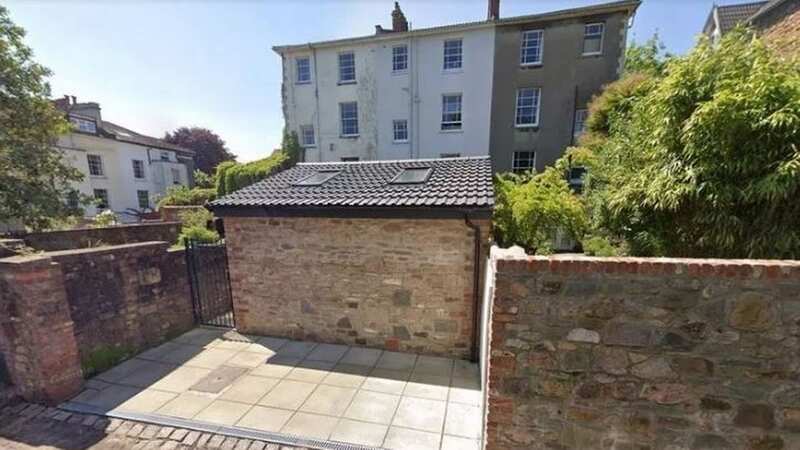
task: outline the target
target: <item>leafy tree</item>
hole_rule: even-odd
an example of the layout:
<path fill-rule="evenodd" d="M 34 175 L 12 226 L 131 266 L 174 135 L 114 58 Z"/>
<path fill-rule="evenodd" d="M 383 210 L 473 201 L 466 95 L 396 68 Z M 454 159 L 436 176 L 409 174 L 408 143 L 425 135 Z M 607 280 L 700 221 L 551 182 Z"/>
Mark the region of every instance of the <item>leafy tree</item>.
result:
<path fill-rule="evenodd" d="M 674 56 L 667 52 L 665 46 L 656 33 L 644 43 L 640 45 L 633 40 L 626 50 L 625 59 L 625 73 L 642 73 L 650 75 L 663 75 L 668 63 Z"/>
<path fill-rule="evenodd" d="M 587 201 L 595 228 L 624 240 L 635 254 L 701 257 L 739 257 L 800 258 L 800 149 L 800 68 L 797 63 L 778 58 L 761 42 L 741 28 L 727 34 L 716 48 L 704 39 L 685 57 L 673 58 L 663 76 L 634 83 L 626 77 L 596 100 L 591 110 L 602 112 L 603 119 L 593 118 L 595 135 L 584 143 L 596 157 L 596 163 L 587 187 Z M 619 89 L 626 82 L 629 88 Z"/>
<path fill-rule="evenodd" d="M 196 167 L 207 174 L 212 174 L 218 165 L 224 161 L 231 161 L 235 160 L 235 156 L 228 149 L 224 141 L 215 133 L 208 129 L 200 127 L 180 127 L 173 131 L 165 134 L 164 140 L 170 143 L 178 145 L 195 151 L 195 157 Z"/>
<path fill-rule="evenodd" d="M 569 158 L 562 158 L 554 166 L 546 168 L 542 173 L 521 175 L 509 174 L 498 176 L 495 183 L 496 199 L 494 222 L 499 243 L 504 246 L 520 245 L 530 252 L 544 254 L 552 252 L 552 241 L 557 232 L 566 232 L 579 239 L 584 235 L 588 224 L 586 211 L 578 196 L 573 193 L 568 184 L 565 176 Z"/>
<path fill-rule="evenodd" d="M 83 175 L 76 169 L 66 164 L 62 153 L 55 145 L 58 135 L 69 131 L 69 125 L 61 113 L 56 110 L 50 101 L 50 88 L 46 79 L 52 72 L 33 61 L 33 51 L 22 42 L 26 32 L 11 21 L 6 8 L 0 6 L 0 222 L 19 220 L 26 225 L 35 229 L 45 228 L 52 220 L 63 218 L 75 213 L 75 209 L 68 206 L 66 200 L 70 196 L 77 197 L 75 191 L 70 188 L 70 183 L 80 181 Z"/>
<path fill-rule="evenodd" d="M 213 174 L 209 174 L 198 169 L 195 169 L 193 173 L 194 185 L 199 188 L 213 188 L 215 185 L 215 180 Z"/>

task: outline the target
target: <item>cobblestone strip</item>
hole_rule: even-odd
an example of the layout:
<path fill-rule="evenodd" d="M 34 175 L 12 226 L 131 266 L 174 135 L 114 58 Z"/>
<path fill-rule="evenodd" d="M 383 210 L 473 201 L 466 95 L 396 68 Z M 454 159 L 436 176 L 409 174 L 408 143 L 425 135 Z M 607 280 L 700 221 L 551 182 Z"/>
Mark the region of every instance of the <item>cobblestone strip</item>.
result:
<path fill-rule="evenodd" d="M 209 450 L 310 450 L 305 447 L 296 447 L 195 431 L 86 414 L 74 413 L 27 403 L 20 403 L 0 409 L 0 450 L 33 450 L 43 447 L 58 449 L 80 448 L 87 450 L 186 450 L 190 449 Z"/>

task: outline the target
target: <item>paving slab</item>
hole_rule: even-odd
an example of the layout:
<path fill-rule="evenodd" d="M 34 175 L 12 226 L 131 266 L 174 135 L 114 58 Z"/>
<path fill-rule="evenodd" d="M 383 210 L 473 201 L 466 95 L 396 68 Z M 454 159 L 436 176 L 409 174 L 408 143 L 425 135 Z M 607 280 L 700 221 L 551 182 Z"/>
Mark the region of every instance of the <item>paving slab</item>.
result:
<path fill-rule="evenodd" d="M 452 372 L 453 364 L 453 360 L 447 358 L 419 355 L 414 370 L 414 374 L 436 375 L 441 376 L 450 377 Z"/>
<path fill-rule="evenodd" d="M 301 406 L 316 387 L 316 384 L 290 380 L 282 380 L 267 394 L 259 400 L 258 404 L 264 406 L 269 406 L 283 409 L 296 410 Z"/>
<path fill-rule="evenodd" d="M 444 435 L 442 441 L 441 446 L 441 450 L 480 450 L 481 446 L 481 442 L 480 440 Z"/>
<path fill-rule="evenodd" d="M 322 384 L 327 384 L 333 386 L 352 388 L 357 388 L 361 386 L 367 378 L 370 371 L 370 368 L 366 366 L 358 366 L 350 364 L 337 364 L 322 381 Z"/>
<path fill-rule="evenodd" d="M 319 383 L 329 374 L 335 363 L 331 362 L 304 360 L 291 370 L 289 372 L 285 377 L 286 379 L 313 383 Z"/>
<path fill-rule="evenodd" d="M 338 362 L 347 351 L 349 347 L 345 345 L 331 344 L 318 344 L 305 358 L 316 361 Z"/>
<path fill-rule="evenodd" d="M 158 415 L 159 414 L 188 419 L 192 418 L 214 401 L 213 397 L 200 394 L 190 393 L 187 392 L 180 395 L 169 402 L 157 410 Z"/>
<path fill-rule="evenodd" d="M 403 371 L 409 371 L 413 370 L 417 359 L 417 355 L 405 353 L 385 351 L 377 362 L 376 367 L 380 369 L 385 369 Z"/>
<path fill-rule="evenodd" d="M 336 426 L 330 436 L 331 441 L 332 440 L 374 447 L 380 447 L 383 442 L 388 430 L 388 426 L 377 424 L 360 422 L 342 418 Z"/>
<path fill-rule="evenodd" d="M 392 425 L 400 427 L 432 432 L 441 432 L 445 416 L 446 403 L 442 401 L 424 399 L 408 397 L 403 397 L 400 402 L 394 419 Z"/>
<path fill-rule="evenodd" d="M 423 398 L 435 400 L 447 400 L 450 382 L 450 378 L 446 376 L 423 374 L 414 373 L 409 380 L 403 393 L 403 395 Z"/>
<path fill-rule="evenodd" d="M 284 378 L 295 366 L 302 361 L 298 358 L 277 356 L 272 358 L 271 358 L 264 364 L 258 366 L 251 371 L 249 375 L 261 376 L 275 378 Z"/>
<path fill-rule="evenodd" d="M 481 438 L 482 422 L 482 411 L 481 407 L 462 404 L 450 403 L 447 408 L 444 431 L 445 434 L 475 439 Z"/>
<path fill-rule="evenodd" d="M 448 401 L 453 402 L 479 406 L 483 404 L 483 393 L 478 379 L 472 379 L 458 378 L 454 377 L 451 383 L 448 397 Z"/>
<path fill-rule="evenodd" d="M 220 397 L 220 399 L 232 401 L 237 401 L 243 403 L 255 404 L 280 381 L 279 379 L 247 375 L 239 379 L 230 386 Z"/>
<path fill-rule="evenodd" d="M 246 368 L 226 366 L 222 366 L 213 370 L 204 377 L 191 386 L 189 390 L 194 391 L 210 393 L 214 394 L 219 393 L 224 389 L 230 386 L 243 375 L 247 372 Z"/>
<path fill-rule="evenodd" d="M 115 407 L 115 410 L 122 411 L 140 413 L 153 413 L 170 401 L 177 397 L 177 394 L 169 392 L 160 391 L 152 389 L 145 389 L 122 403 Z"/>
<path fill-rule="evenodd" d="M 211 369 L 214 369 L 224 364 L 229 359 L 233 357 L 238 351 L 227 349 L 209 348 L 204 350 L 196 356 L 185 363 L 189 366 Z"/>
<path fill-rule="evenodd" d="M 361 389 L 393 394 L 402 394 L 410 376 L 410 372 L 374 368 L 361 386 Z"/>
<path fill-rule="evenodd" d="M 256 405 L 245 414 L 236 424 L 235 426 L 270 432 L 278 432 L 285 425 L 294 413 L 293 411 Z"/>
<path fill-rule="evenodd" d="M 441 436 L 439 433 L 427 432 L 392 426 L 388 431 L 383 447 L 392 450 L 439 450 L 441 441 Z"/>
<path fill-rule="evenodd" d="M 360 365 L 371 367 L 375 365 L 381 356 L 383 350 L 357 347 L 351 347 L 339 362 L 343 364 Z"/>
<path fill-rule="evenodd" d="M 197 414 L 193 419 L 228 426 L 233 425 L 241 419 L 250 409 L 251 405 L 241 403 L 222 400 L 216 400 L 211 403 L 204 409 Z"/>
<path fill-rule="evenodd" d="M 332 416 L 341 416 L 345 411 L 356 393 L 356 389 L 324 385 L 319 385 L 303 404 L 300 408 L 301 411 Z"/>
<path fill-rule="evenodd" d="M 313 438 L 320 439 L 328 439 L 338 422 L 338 418 L 308 413 L 299 412 L 294 414 L 281 430 L 282 433 Z"/>
<path fill-rule="evenodd" d="M 186 366 L 182 366 L 175 370 L 149 387 L 153 389 L 177 393 L 181 393 L 185 392 L 196 383 L 211 373 L 211 369 Z"/>
<path fill-rule="evenodd" d="M 281 356 L 293 358 L 304 358 L 313 351 L 317 344 L 312 342 L 296 341 L 288 341 L 276 351 L 280 357 Z"/>
<path fill-rule="evenodd" d="M 390 425 L 400 400 L 401 396 L 377 392 L 363 391 L 357 392 L 351 403 L 345 412 L 344 417 L 360 421 Z"/>

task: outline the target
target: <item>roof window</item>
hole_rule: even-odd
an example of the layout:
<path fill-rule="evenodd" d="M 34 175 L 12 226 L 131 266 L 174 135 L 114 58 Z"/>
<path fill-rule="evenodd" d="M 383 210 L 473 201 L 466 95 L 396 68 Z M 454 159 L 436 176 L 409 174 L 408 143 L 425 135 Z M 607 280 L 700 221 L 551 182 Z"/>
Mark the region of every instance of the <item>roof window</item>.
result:
<path fill-rule="evenodd" d="M 339 170 L 320 170 L 306 177 L 301 179 L 292 185 L 299 186 L 318 186 L 323 184 L 331 179 L 337 175 L 342 171 Z"/>
<path fill-rule="evenodd" d="M 421 167 L 419 168 L 405 168 L 390 181 L 390 184 L 414 184 L 425 183 L 432 173 L 432 169 L 428 167 Z"/>

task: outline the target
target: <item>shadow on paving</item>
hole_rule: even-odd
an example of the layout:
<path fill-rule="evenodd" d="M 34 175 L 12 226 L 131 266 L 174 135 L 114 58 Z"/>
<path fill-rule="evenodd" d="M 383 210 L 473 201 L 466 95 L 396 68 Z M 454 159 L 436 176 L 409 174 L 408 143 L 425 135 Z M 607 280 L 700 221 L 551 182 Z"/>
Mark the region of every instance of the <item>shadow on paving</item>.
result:
<path fill-rule="evenodd" d="M 127 448 L 125 445 L 126 439 L 107 435 L 105 431 L 73 423 L 51 420 L 29 419 L 25 417 L 18 417 L 10 419 L 4 418 L 0 424 L 0 447 L 4 450 L 31 450 L 44 447 L 62 450 L 73 450 Z"/>

